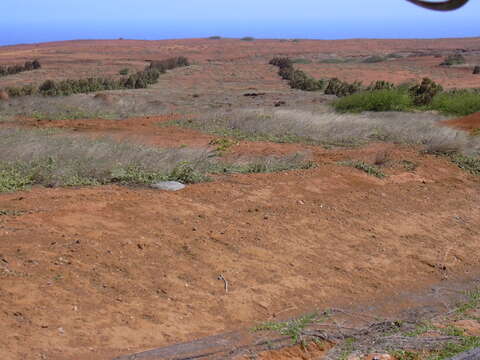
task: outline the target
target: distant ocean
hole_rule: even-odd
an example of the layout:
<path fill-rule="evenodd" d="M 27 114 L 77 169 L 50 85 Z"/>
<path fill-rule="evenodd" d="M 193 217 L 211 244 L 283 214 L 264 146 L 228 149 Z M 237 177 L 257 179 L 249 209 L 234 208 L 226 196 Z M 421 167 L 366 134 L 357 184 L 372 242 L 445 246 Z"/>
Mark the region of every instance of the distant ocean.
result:
<path fill-rule="evenodd" d="M 46 25 L 38 24 L 0 24 L 0 45 L 5 45 L 79 39 L 114 39 L 118 38 L 151 40 L 206 37 L 214 35 L 237 38 L 247 36 L 252 36 L 258 38 L 285 38 L 335 39 L 358 38 L 429 38 L 452 37 L 469 37 L 480 36 L 480 30 L 477 25 L 469 22 L 456 23 L 450 23 L 446 21 L 442 23 L 423 24 L 397 21 L 382 22 L 380 18 L 375 21 L 367 21 L 357 24 L 349 22 L 344 24 L 333 21 L 327 22 L 323 21 L 318 23 L 310 20 L 306 22 L 292 21 L 273 21 L 239 22 L 231 23 L 223 22 L 197 23 L 190 21 L 174 22 L 144 23 L 138 24 L 121 22 L 123 23 L 50 24 Z"/>

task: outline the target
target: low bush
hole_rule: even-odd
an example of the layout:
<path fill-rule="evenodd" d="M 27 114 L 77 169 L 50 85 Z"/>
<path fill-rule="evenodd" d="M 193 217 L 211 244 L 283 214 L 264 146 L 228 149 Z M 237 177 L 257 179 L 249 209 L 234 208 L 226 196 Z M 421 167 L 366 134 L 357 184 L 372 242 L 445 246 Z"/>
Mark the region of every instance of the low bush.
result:
<path fill-rule="evenodd" d="M 433 100 L 430 106 L 431 109 L 439 111 L 443 113 L 455 115 L 460 116 L 465 116 L 480 111 L 480 93 L 472 91 L 466 90 L 461 91 L 447 92 L 439 94 L 433 98 Z"/>
<path fill-rule="evenodd" d="M 211 36 L 207 38 L 210 40 L 218 40 L 223 38 L 220 36 L 214 35 L 216 36 Z"/>
<path fill-rule="evenodd" d="M 46 80 L 37 88 L 31 85 L 26 85 L 22 87 L 11 87 L 4 89 L 10 97 L 18 97 L 32 95 L 37 93 L 46 96 L 66 96 L 79 93 L 86 93 L 109 90 L 132 89 L 146 88 L 150 85 L 157 83 L 160 74 L 177 67 L 188 66 L 189 62 L 187 58 L 181 56 L 158 61 L 151 61 L 149 66 L 143 70 L 119 79 L 107 78 L 91 78 L 74 80 L 70 79 L 58 81 L 50 80 Z M 128 74 L 128 69 L 123 69 L 120 73 Z"/>
<path fill-rule="evenodd" d="M 287 57 L 274 57 L 274 58 L 270 60 L 269 64 L 279 67 L 280 69 L 285 68 L 291 68 L 293 67 L 293 63 L 291 59 Z"/>
<path fill-rule="evenodd" d="M 119 75 L 124 75 L 122 76 L 128 75 L 129 71 L 129 69 L 128 68 L 124 68 L 119 71 Z"/>
<path fill-rule="evenodd" d="M 368 57 L 363 60 L 362 62 L 365 63 L 377 63 L 381 62 L 386 61 L 386 58 L 382 56 L 377 55 L 373 55 L 373 56 Z"/>
<path fill-rule="evenodd" d="M 181 56 L 177 56 L 179 57 L 174 57 L 162 60 L 156 60 L 150 61 L 150 64 L 149 69 L 154 69 L 162 73 L 175 68 L 189 66 L 190 64 L 189 60 L 185 57 Z"/>
<path fill-rule="evenodd" d="M 413 104 L 417 106 L 423 106 L 431 104 L 435 96 L 443 91 L 442 86 L 436 83 L 428 78 L 424 78 L 421 83 L 413 86 L 409 90 L 410 95 L 412 98 Z"/>
<path fill-rule="evenodd" d="M 411 100 L 408 94 L 394 89 L 382 89 L 384 90 L 365 91 L 359 92 L 349 96 L 341 98 L 334 103 L 334 108 L 340 112 L 351 112 L 374 111 L 404 111 L 410 108 L 412 104 Z"/>
<path fill-rule="evenodd" d="M 474 67 L 473 72 L 474 75 L 479 74 L 480 74 L 480 66 L 478 65 Z"/>
<path fill-rule="evenodd" d="M 464 57 L 460 54 L 454 54 L 446 57 L 442 63 L 439 65 L 444 66 L 448 66 L 465 64 L 466 61 Z"/>
<path fill-rule="evenodd" d="M 362 90 L 362 84 L 359 82 L 350 83 L 342 81 L 337 78 L 333 78 L 329 80 L 325 90 L 325 94 L 334 95 L 341 97 L 351 95 L 361 90 Z"/>
<path fill-rule="evenodd" d="M 23 65 L 1 66 L 0 64 L 0 77 L 3 76 L 11 75 L 16 74 L 22 72 L 35 70 L 41 68 L 41 63 L 37 60 L 33 60 L 35 61 L 26 61 Z"/>
<path fill-rule="evenodd" d="M 395 87 L 395 85 L 394 84 L 387 81 L 380 80 L 378 81 L 372 82 L 367 88 L 366 90 L 369 91 L 381 90 L 385 90 L 394 89 Z"/>
<path fill-rule="evenodd" d="M 239 40 L 246 41 L 254 41 L 255 39 L 256 38 L 249 36 L 247 36 L 242 38 Z"/>
<path fill-rule="evenodd" d="M 352 167 L 356 169 L 360 170 L 370 175 L 374 176 L 378 178 L 383 178 L 386 176 L 377 166 L 371 165 L 362 161 L 354 160 L 350 160 L 352 161 L 347 161 L 341 162 L 338 164 L 345 166 Z"/>

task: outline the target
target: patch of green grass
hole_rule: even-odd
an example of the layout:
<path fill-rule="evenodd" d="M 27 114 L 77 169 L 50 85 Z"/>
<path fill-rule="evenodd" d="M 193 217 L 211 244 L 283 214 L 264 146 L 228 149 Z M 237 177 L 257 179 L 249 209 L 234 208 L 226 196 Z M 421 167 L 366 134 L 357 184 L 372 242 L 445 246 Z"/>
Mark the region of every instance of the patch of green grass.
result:
<path fill-rule="evenodd" d="M 421 360 L 421 359 L 420 355 L 410 351 L 404 350 L 397 350 L 399 351 L 394 351 L 390 354 L 393 356 L 394 356 L 396 360 Z"/>
<path fill-rule="evenodd" d="M 7 164 L 0 167 L 0 192 L 12 192 L 17 191 L 24 190 L 30 185 L 34 182 L 32 178 L 31 174 L 27 174 L 23 172 L 15 166 Z"/>
<path fill-rule="evenodd" d="M 464 303 L 457 307 L 456 312 L 458 314 L 463 314 L 470 310 L 477 309 L 480 305 L 480 289 L 477 289 L 467 292 L 469 299 L 466 303 Z"/>
<path fill-rule="evenodd" d="M 340 356 L 339 360 L 347 360 L 349 356 L 354 350 L 354 346 L 357 341 L 357 339 L 353 337 L 348 337 L 350 338 L 345 339 L 344 343 L 342 344 L 343 350 Z"/>
<path fill-rule="evenodd" d="M 289 336 L 291 339 L 293 344 L 299 344 L 306 345 L 303 333 L 303 330 L 314 323 L 319 321 L 319 317 L 317 313 L 312 313 L 293 320 L 282 322 L 267 322 L 255 327 L 251 330 L 254 332 L 265 331 L 273 331 L 278 333 L 284 336 Z"/>
<path fill-rule="evenodd" d="M 364 91 L 353 94 L 349 96 L 343 97 L 335 101 L 333 105 L 336 111 L 344 113 L 349 112 L 358 113 L 364 111 L 404 111 L 409 110 L 412 106 L 412 101 L 408 94 L 408 93 L 394 89 L 382 89 L 384 90 L 368 91 Z"/>
<path fill-rule="evenodd" d="M 376 55 L 374 55 L 364 59 L 362 62 L 365 63 L 377 63 L 386 61 L 386 58 L 382 56 Z"/>
<path fill-rule="evenodd" d="M 119 75 L 128 75 L 129 71 L 129 70 L 128 68 L 124 68 L 119 71 Z"/>
<path fill-rule="evenodd" d="M 436 110 L 446 114 L 449 114 L 459 116 L 465 116 L 480 111 L 480 93 L 464 90 L 466 91 L 448 92 L 440 93 L 434 97 L 429 109 Z"/>
<path fill-rule="evenodd" d="M 472 336 L 462 336 L 460 343 L 449 343 L 440 350 L 429 356 L 426 360 L 442 360 L 449 359 L 461 353 L 471 350 L 475 348 L 480 347 L 480 337 Z"/>
<path fill-rule="evenodd" d="M 411 337 L 415 337 L 421 335 L 430 331 L 438 330 L 437 327 L 434 326 L 430 323 L 426 322 L 422 322 L 422 323 L 416 325 L 415 329 L 411 331 L 406 333 L 405 335 Z"/>
<path fill-rule="evenodd" d="M 290 61 L 294 64 L 310 64 L 313 62 L 309 59 L 303 58 L 295 58 Z"/>
<path fill-rule="evenodd" d="M 216 152 L 221 154 L 222 153 L 227 151 L 238 142 L 234 141 L 227 137 L 221 137 L 219 138 L 214 139 L 208 144 L 216 146 Z"/>
<path fill-rule="evenodd" d="M 66 107 L 68 108 L 59 109 L 54 112 L 42 112 L 34 111 L 26 116 L 32 117 L 37 120 L 67 120 L 90 119 L 115 119 L 116 117 L 113 113 L 103 112 L 93 112 L 85 111 L 79 108 L 73 107 Z"/>
<path fill-rule="evenodd" d="M 480 158 L 471 156 L 464 155 L 456 153 L 455 154 L 451 154 L 449 155 L 452 162 L 454 163 L 460 168 L 474 175 L 479 176 L 480 176 Z"/>
<path fill-rule="evenodd" d="M 418 166 L 418 164 L 409 160 L 404 160 L 400 161 L 400 163 L 404 168 L 406 171 L 411 172 L 415 171 Z"/>
<path fill-rule="evenodd" d="M 351 161 L 347 161 L 339 162 L 340 165 L 352 167 L 362 171 L 370 175 L 374 176 L 378 178 L 383 178 L 387 176 L 376 166 L 372 165 L 371 165 L 362 161 L 354 160 L 349 160 Z"/>
<path fill-rule="evenodd" d="M 352 62 L 353 60 L 354 59 L 346 58 L 330 58 L 326 59 L 323 59 L 318 61 L 318 63 L 323 64 L 338 64 Z"/>
<path fill-rule="evenodd" d="M 276 159 L 274 158 L 270 160 L 255 161 L 244 164 L 230 164 L 220 163 L 212 165 L 208 170 L 209 173 L 214 174 L 245 173 L 244 174 L 264 173 L 268 173 L 292 170 L 305 170 L 315 168 L 316 164 L 311 161 L 304 161 L 300 158 L 295 156 L 291 158 L 281 159 Z"/>

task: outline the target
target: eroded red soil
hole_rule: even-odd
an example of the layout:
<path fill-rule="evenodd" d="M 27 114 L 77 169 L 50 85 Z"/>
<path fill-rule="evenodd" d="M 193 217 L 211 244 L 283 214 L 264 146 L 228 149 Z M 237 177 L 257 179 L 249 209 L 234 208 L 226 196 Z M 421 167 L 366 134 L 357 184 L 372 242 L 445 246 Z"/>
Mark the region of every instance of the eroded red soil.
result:
<path fill-rule="evenodd" d="M 394 296 L 397 292 L 418 288 L 442 279 L 469 276 L 479 265 L 479 182 L 444 159 L 420 155 L 415 149 L 397 148 L 389 154 L 393 163 L 407 159 L 419 165 L 415 172 L 385 169 L 391 175 L 382 181 L 354 169 L 326 163 L 313 170 L 269 174 L 228 176 L 211 183 L 195 185 L 176 193 L 113 186 L 73 189 L 54 189 L 36 188 L 30 191 L 0 195 L 0 208 L 7 212 L 0 217 L 1 290 L 0 297 L 1 356 L 6 359 L 34 359 L 41 355 L 49 359 L 103 359 L 248 326 L 256 322 L 327 306 L 356 303 L 377 297 Z M 376 144 L 355 153 L 360 157 L 373 155 L 380 150 Z M 229 293 L 218 278 L 221 273 L 229 281 Z M 353 157 L 355 152 L 346 153 L 336 150 L 336 156 Z"/>

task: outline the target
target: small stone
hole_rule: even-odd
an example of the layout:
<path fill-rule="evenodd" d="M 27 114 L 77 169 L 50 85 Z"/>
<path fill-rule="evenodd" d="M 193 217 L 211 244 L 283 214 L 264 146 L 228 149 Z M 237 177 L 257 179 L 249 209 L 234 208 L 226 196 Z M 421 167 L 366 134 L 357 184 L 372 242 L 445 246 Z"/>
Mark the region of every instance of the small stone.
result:
<path fill-rule="evenodd" d="M 185 188 L 186 186 L 183 184 L 179 182 L 175 181 L 163 181 L 151 185 L 151 187 L 157 189 L 162 190 L 173 191 L 177 191 Z"/>
<path fill-rule="evenodd" d="M 369 354 L 371 355 L 366 356 L 365 360 L 394 360 L 394 359 L 391 355 L 387 354 Z"/>

